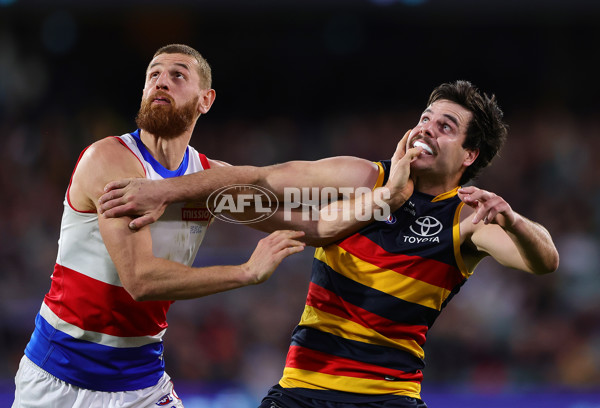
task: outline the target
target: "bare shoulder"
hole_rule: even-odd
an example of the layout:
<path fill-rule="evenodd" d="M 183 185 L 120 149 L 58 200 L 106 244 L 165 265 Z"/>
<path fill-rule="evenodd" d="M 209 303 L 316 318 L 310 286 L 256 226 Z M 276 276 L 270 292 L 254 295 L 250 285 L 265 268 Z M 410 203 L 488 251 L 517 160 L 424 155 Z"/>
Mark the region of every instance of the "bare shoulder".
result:
<path fill-rule="evenodd" d="M 226 162 L 218 160 L 211 159 L 207 159 L 211 168 L 225 167 L 229 167 L 232 166 L 232 165 Z"/>
<path fill-rule="evenodd" d="M 97 199 L 102 195 L 104 186 L 111 181 L 124 178 L 139 177 L 146 177 L 143 166 L 134 154 L 114 137 L 107 137 L 92 144 L 83 152 L 74 170 L 72 179 L 68 194 L 71 205 L 76 209 L 82 211 L 96 211 Z"/>

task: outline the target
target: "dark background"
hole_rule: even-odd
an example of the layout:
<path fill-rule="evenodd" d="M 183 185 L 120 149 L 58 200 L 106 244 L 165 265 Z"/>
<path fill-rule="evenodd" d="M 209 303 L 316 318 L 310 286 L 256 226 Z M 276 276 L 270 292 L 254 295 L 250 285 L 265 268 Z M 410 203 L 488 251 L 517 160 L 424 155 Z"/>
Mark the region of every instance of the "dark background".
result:
<path fill-rule="evenodd" d="M 561 266 L 553 276 L 535 277 L 485 261 L 434 326 L 428 339 L 424 391 L 440 389 L 492 392 L 524 392 L 552 387 L 579 392 L 599 391 L 600 383 L 600 255 L 600 165 L 595 155 L 600 144 L 598 43 L 600 39 L 600 3 L 593 1 L 527 1 L 513 2 L 453 0 L 369 1 L 114 1 L 36 1 L 0 0 L 0 193 L 0 295 L 4 318 L 0 324 L 0 374 L 8 389 L 33 326 L 33 320 L 48 286 L 55 258 L 63 196 L 79 151 L 97 139 L 134 130 L 147 65 L 156 49 L 170 42 L 186 43 L 198 49 L 211 63 L 217 98 L 210 112 L 199 120 L 191 144 L 208 156 L 235 164 L 267 164 L 294 159 L 310 159 L 347 154 L 374 160 L 389 158 L 403 132 L 415 124 L 432 88 L 442 82 L 466 79 L 497 96 L 511 128 L 508 141 L 500 156 L 474 184 L 503 195 L 516 210 L 548 227 L 561 253 Z M 240 384 L 258 398 L 280 376 L 291 330 L 299 319 L 306 294 L 311 250 L 287 260 L 266 284 L 173 305 L 166 341 L 168 371 L 179 383 L 188 382 L 200 390 L 212 384 Z M 208 234 L 197 259 L 197 265 L 245 262 L 261 234 L 248 228 L 216 223 Z"/>

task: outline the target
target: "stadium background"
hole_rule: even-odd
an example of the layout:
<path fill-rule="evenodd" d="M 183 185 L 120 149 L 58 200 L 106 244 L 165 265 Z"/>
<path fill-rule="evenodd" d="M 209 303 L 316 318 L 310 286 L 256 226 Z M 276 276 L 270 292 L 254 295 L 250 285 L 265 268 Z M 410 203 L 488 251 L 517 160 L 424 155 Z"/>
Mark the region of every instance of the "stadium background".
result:
<path fill-rule="evenodd" d="M 508 143 L 495 163 L 475 183 L 505 197 L 516 210 L 549 227 L 561 254 L 561 266 L 553 276 L 533 277 L 485 261 L 430 331 L 423 395 L 431 408 L 461 406 L 600 407 L 600 162 L 595 155 L 600 147 L 600 124 L 597 45 L 600 39 L 600 3 L 590 0 L 535 0 L 515 2 L 462 0 L 276 0 L 130 1 L 0 0 L 0 268 L 0 399 L 12 402 L 13 376 L 28 339 L 54 263 L 64 192 L 79 151 L 99 138 L 132 131 L 142 89 L 144 71 L 154 50 L 169 42 L 184 42 L 197 48 L 212 64 L 217 98 L 212 110 L 197 123 L 192 145 L 209 156 L 235 164 L 261 165 L 294 159 L 316 159 L 332 155 L 355 155 L 374 160 L 389 158 L 399 137 L 416 122 L 432 88 L 442 82 L 465 78 L 498 97 L 511 127 Z M 288 259 L 267 283 L 198 300 L 177 302 L 172 308 L 166 341 L 166 366 L 188 408 L 221 407 L 250 408 L 280 376 L 290 334 L 300 316 L 307 287 L 311 250 Z M 197 260 L 198 265 L 244 262 L 262 235 L 246 227 L 217 222 L 211 228 Z"/>

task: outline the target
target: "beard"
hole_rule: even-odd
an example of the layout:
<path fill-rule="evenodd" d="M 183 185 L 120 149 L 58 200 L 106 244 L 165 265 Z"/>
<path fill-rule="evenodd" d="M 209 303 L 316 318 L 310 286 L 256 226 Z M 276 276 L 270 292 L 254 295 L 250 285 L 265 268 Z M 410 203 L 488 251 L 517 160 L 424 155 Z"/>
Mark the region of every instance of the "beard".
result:
<path fill-rule="evenodd" d="M 136 117 L 136 123 L 139 128 L 145 130 L 151 134 L 165 138 L 173 138 L 180 135 L 193 126 L 196 116 L 196 110 L 199 97 L 195 98 L 181 107 L 177 107 L 172 99 L 168 98 L 171 103 L 168 105 L 153 105 L 152 102 L 157 95 L 153 95 L 152 98 L 148 98 L 142 101 L 140 109 Z"/>

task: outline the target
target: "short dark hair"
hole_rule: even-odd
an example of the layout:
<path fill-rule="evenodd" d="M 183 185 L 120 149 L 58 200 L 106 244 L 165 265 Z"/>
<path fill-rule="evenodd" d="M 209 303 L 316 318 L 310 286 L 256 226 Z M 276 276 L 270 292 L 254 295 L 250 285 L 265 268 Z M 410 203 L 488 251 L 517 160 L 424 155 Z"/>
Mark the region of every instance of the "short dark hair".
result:
<path fill-rule="evenodd" d="M 503 120 L 503 113 L 497 103 L 495 95 L 481 94 L 479 90 L 468 81 L 460 80 L 453 83 L 444 83 L 434 89 L 429 97 L 428 106 L 439 100 L 447 100 L 459 104 L 472 113 L 472 118 L 467 127 L 466 136 L 463 147 L 467 149 L 479 149 L 479 155 L 472 165 L 467 168 L 461 177 L 460 184 L 465 184 L 477 176 L 483 168 L 487 167 L 503 145 L 507 136 L 508 126 Z"/>
<path fill-rule="evenodd" d="M 200 84 L 203 89 L 210 89 L 212 85 L 212 78 L 211 67 L 203 56 L 195 49 L 185 44 L 169 44 L 158 49 L 154 54 L 153 58 L 161 54 L 173 54 L 178 53 L 188 55 L 194 57 L 198 63 L 198 71 L 200 78 Z"/>

